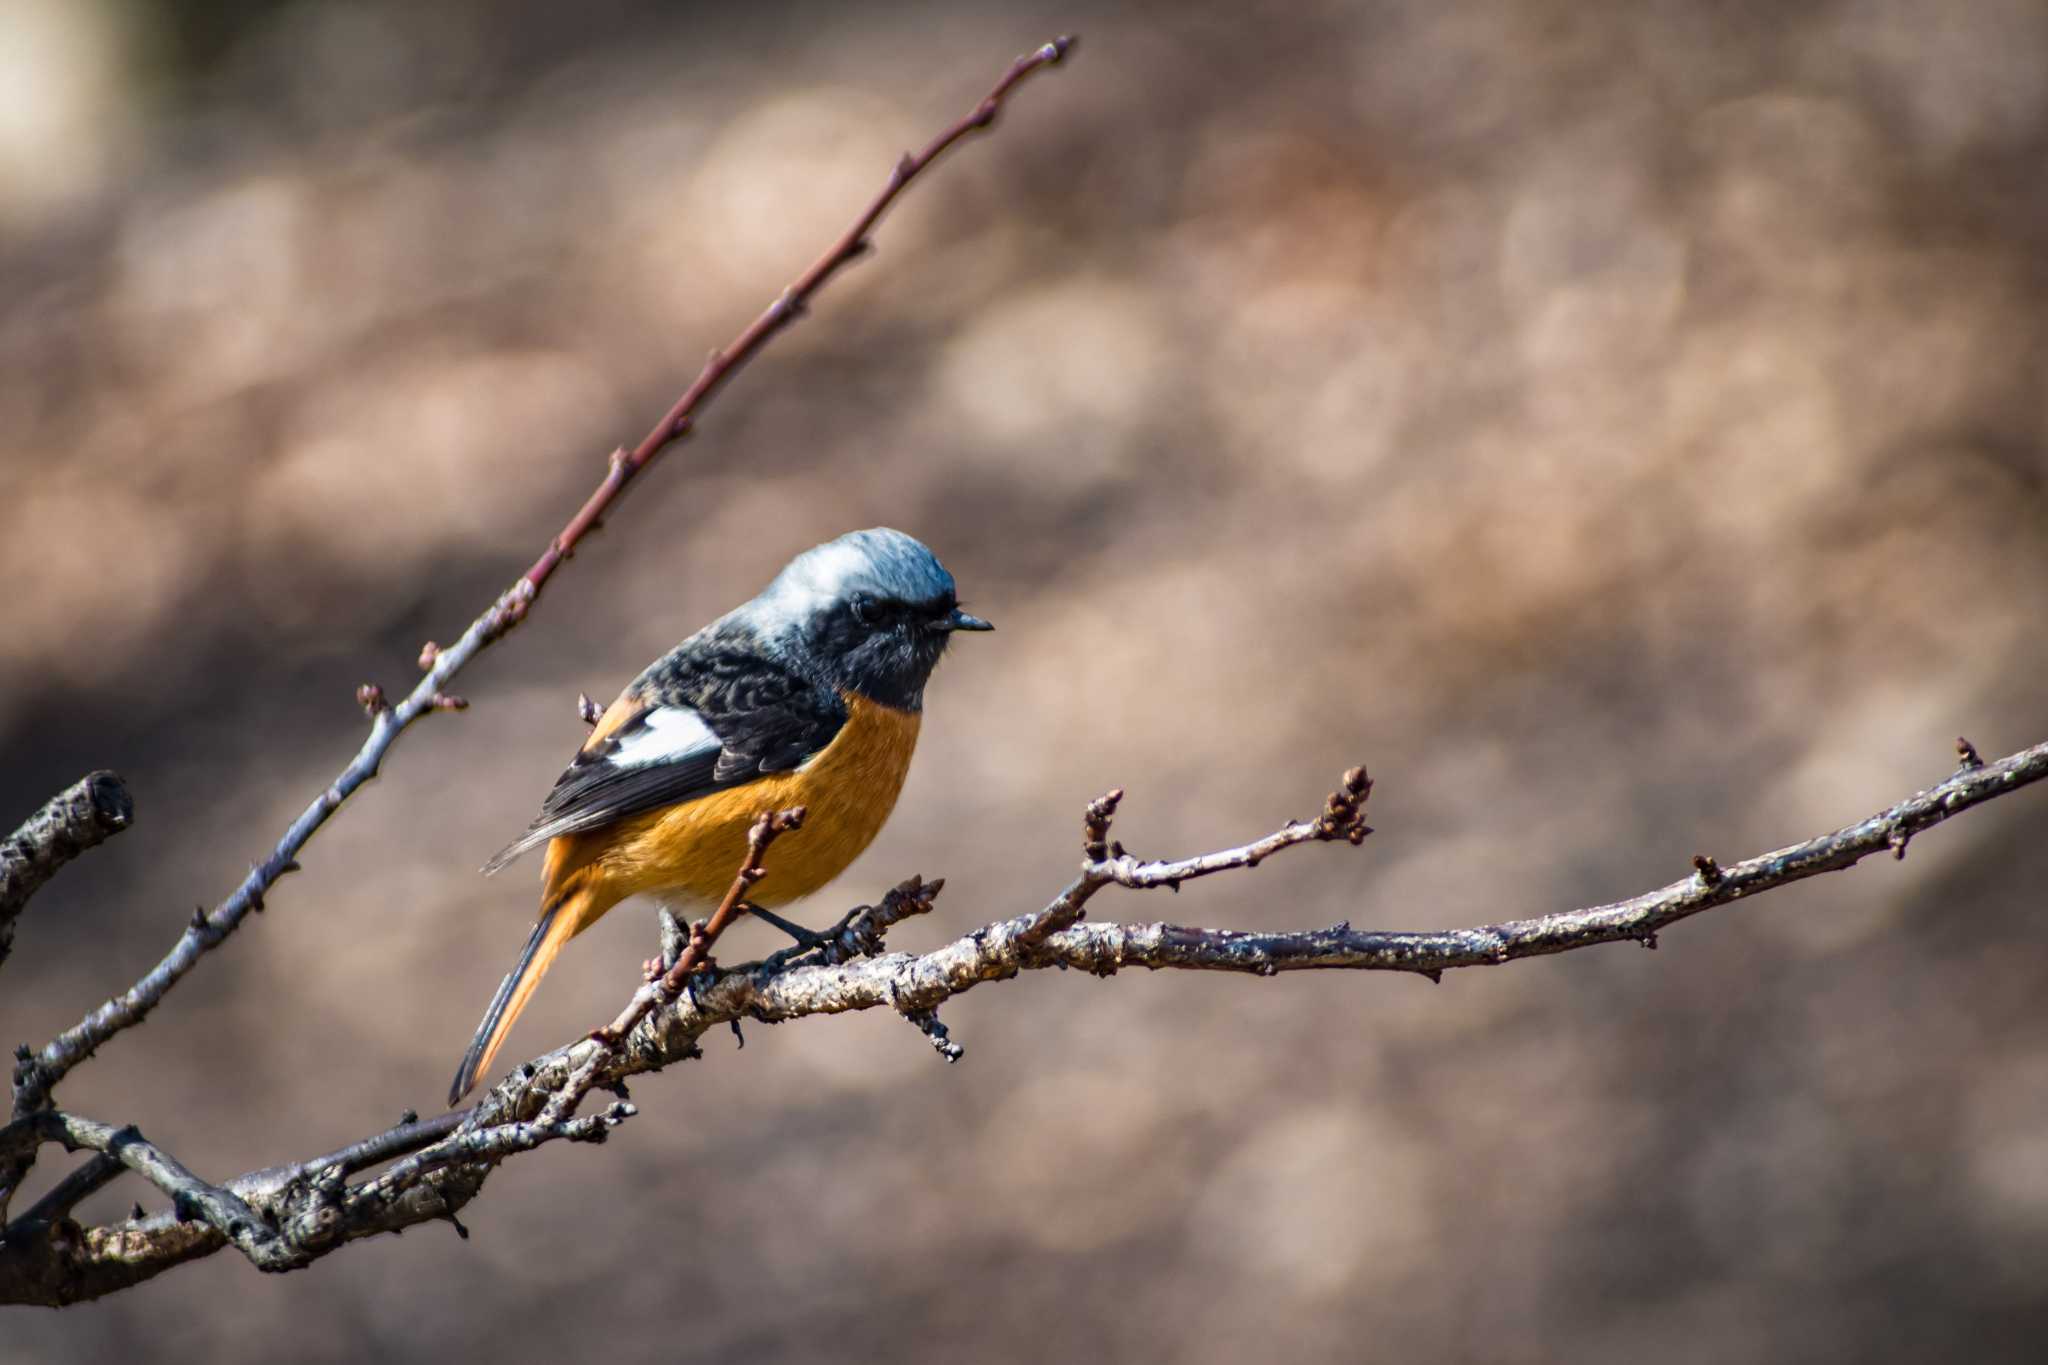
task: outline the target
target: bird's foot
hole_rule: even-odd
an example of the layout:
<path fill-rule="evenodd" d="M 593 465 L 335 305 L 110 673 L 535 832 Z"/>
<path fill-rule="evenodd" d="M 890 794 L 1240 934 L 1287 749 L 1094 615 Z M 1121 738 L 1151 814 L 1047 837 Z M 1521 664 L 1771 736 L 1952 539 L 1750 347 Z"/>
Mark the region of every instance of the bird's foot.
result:
<path fill-rule="evenodd" d="M 792 933 L 795 943 L 770 955 L 761 965 L 766 971 L 772 973 L 815 950 L 820 952 L 822 961 L 837 961 L 828 950 L 837 946 L 854 922 L 872 907 L 856 906 L 845 913 L 832 927 L 819 933 L 808 934 L 809 941 Z"/>
<path fill-rule="evenodd" d="M 815 932 L 749 902 L 745 907 L 749 913 L 787 934 L 801 949 L 808 950 L 821 947 L 830 941 L 829 936 Z"/>

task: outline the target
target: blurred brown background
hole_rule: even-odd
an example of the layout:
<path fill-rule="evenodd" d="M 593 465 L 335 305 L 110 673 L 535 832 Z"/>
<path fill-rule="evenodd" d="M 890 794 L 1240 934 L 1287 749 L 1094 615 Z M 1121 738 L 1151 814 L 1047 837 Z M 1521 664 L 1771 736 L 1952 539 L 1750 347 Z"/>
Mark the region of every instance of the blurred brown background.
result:
<path fill-rule="evenodd" d="M 421 640 L 453 638 L 720 344 L 843 226 L 906 147 L 966 109 L 1011 56 L 1071 27 L 1084 48 L 906 199 L 865 261 L 731 390 L 551 589 L 530 624 L 463 677 L 472 710 L 422 724 L 234 943 L 65 1088 L 71 1105 L 143 1128 L 210 1177 L 328 1149 L 435 1101 L 532 915 L 533 865 L 486 883 L 473 869 L 524 822 L 582 731 L 573 713 L 824 536 L 885 522 L 927 538 L 1000 633 L 964 643 L 936 680 L 923 750 L 894 823 L 810 918 L 822 920 L 914 870 L 949 879 L 939 914 L 895 938 L 913 948 L 1043 901 L 1069 873 L 1084 799 L 1126 784 L 1122 838 L 1146 854 L 1230 844 L 1310 809 L 1350 761 L 1373 766 L 1375 838 L 1155 899 L 1105 897 L 1098 914 L 1252 926 L 1465 924 L 1613 898 L 1850 821 L 1946 774 L 1959 731 L 1994 755 L 2047 737 L 2048 9 L 2037 3 L 1344 5 L 1244 7 L 227 4 L 9 0 L 0 23 L 1 824 L 99 764 L 131 780 L 139 823 L 33 905 L 0 992 L 0 1042 L 41 1041 L 158 957 L 196 903 L 220 897 L 360 742 L 356 683 L 407 684 Z M 898 1359 L 906 1361 L 2034 1359 L 2048 1322 L 2048 804 L 2028 791 L 1914 842 L 1910 856 L 1689 922 L 1663 939 L 1447 978 L 1041 977 L 976 991 L 946 1012 L 968 1058 L 948 1070 L 902 1022 L 879 1015 L 764 1029 L 635 1089 L 643 1114 L 602 1149 L 550 1150 L 512 1162 L 465 1221 L 363 1245 L 274 1281 L 225 1254 L 94 1307 L 6 1314 L 0 1353 L 11 1360 Z M 508 1050 L 528 1057 L 611 1016 L 652 942 L 648 915 L 623 909 L 566 956 Z"/>

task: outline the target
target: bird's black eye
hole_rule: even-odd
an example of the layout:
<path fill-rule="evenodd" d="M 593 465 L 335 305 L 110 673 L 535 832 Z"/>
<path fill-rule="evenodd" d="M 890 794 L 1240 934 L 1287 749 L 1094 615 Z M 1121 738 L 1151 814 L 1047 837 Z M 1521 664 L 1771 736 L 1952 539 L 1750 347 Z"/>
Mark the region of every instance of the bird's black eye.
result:
<path fill-rule="evenodd" d="M 852 598 L 850 605 L 851 612 L 857 622 L 864 627 L 873 627 L 880 621 L 880 606 L 874 598 L 863 593 Z"/>

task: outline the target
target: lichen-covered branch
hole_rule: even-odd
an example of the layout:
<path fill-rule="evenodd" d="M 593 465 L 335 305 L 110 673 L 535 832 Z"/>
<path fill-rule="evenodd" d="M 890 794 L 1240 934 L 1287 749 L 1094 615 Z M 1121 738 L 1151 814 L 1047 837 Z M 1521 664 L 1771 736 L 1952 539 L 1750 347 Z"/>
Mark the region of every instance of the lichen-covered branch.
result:
<path fill-rule="evenodd" d="M 1267 976 L 1297 969 L 1390 970 L 1428 975 L 1625 940 L 1644 942 L 1680 919 L 1887 852 L 1899 857 L 1913 837 L 1945 819 L 2048 777 L 2048 742 L 1985 765 L 1966 747 L 1963 767 L 1947 779 L 1856 824 L 1725 867 L 1702 855 L 1689 876 L 1625 901 L 1460 930 L 1409 932 L 1331 928 L 1269 933 L 1084 921 L 1085 906 L 1105 886 L 1149 890 L 1245 868 L 1303 842 L 1362 842 L 1369 779 L 1353 769 L 1315 820 L 1294 822 L 1241 847 L 1174 861 L 1137 860 L 1108 838 L 1118 793 L 1091 803 L 1085 814 L 1081 875 L 1044 907 L 984 926 L 925 954 L 884 953 L 882 939 L 892 925 L 929 910 L 942 884 L 912 878 L 874 907 L 857 907 L 817 945 L 780 952 L 766 961 L 697 973 L 677 996 L 653 1003 L 626 1036 L 582 1039 L 520 1067 L 467 1111 L 422 1122 L 411 1115 L 396 1128 L 312 1161 L 250 1173 L 218 1188 L 261 1221 L 274 1268 L 292 1268 L 361 1238 L 439 1219 L 452 1222 L 501 1160 L 551 1140 L 596 1141 L 633 1111 L 622 1095 L 627 1079 L 702 1055 L 697 1041 L 709 1029 L 744 1020 L 774 1022 L 874 1008 L 892 1008 L 921 1030 L 947 1061 L 963 1052 L 937 1018 L 940 1005 L 977 985 L 1044 968 L 1075 968 L 1106 976 L 1126 967 L 1231 971 Z M 59 1304 L 100 1297 L 227 1246 L 234 1205 L 134 1218 L 107 1227 L 81 1228 L 65 1218 L 14 1224 L 0 1250 L 0 1302 Z M 561 1100 L 603 1087 L 621 1096 L 601 1113 L 571 1118 Z M 0 1150 L 56 1132 L 40 1117 L 0 1129 Z M 393 1164 L 358 1181 L 349 1178 L 386 1161 Z"/>
<path fill-rule="evenodd" d="M 15 921 L 30 899 L 67 862 L 127 827 L 133 818 L 133 801 L 119 776 L 109 771 L 95 771 L 55 796 L 0 843 L 0 965 L 4 965 L 12 947 Z"/>
<path fill-rule="evenodd" d="M 70 860 L 129 826 L 133 818 L 133 800 L 117 774 L 105 770 L 93 772 L 54 797 L 0 843 L 0 966 L 4 966 L 12 950 L 16 920 L 33 896 Z M 34 1149 L 30 1148 L 0 1149 L 0 1224 L 5 1222 L 13 1195 L 34 1160 Z"/>

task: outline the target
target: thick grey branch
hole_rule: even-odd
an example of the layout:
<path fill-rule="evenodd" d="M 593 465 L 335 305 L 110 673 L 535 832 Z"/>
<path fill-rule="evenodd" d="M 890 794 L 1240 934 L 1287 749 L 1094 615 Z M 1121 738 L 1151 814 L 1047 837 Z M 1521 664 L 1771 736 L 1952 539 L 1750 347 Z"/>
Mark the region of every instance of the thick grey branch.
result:
<path fill-rule="evenodd" d="M 258 1267 L 267 1270 L 289 1270 L 307 1263 L 310 1258 L 285 1242 L 263 1218 L 232 1190 L 210 1185 L 149 1141 L 133 1125 L 121 1128 L 53 1110 L 40 1111 L 33 1119 L 47 1141 L 60 1142 L 69 1150 L 91 1150 L 111 1158 L 148 1181 L 172 1199 L 175 1218 L 201 1220 L 241 1250 Z"/>
<path fill-rule="evenodd" d="M 119 775 L 105 770 L 93 772 L 54 797 L 0 843 L 0 964 L 4 964 L 12 948 L 15 921 L 29 900 L 64 864 L 128 826 L 133 817 L 133 802 Z"/>
<path fill-rule="evenodd" d="M 0 844 L 0 965 L 4 965 L 11 952 L 16 919 L 33 895 L 68 861 L 126 827 L 133 821 L 133 801 L 119 776 L 105 770 L 93 772 L 53 798 Z M 0 1144 L 0 1221 L 4 1221 L 13 1196 L 34 1160 L 34 1147 Z M 24 1066 L 29 1059 L 18 1057 Z"/>

